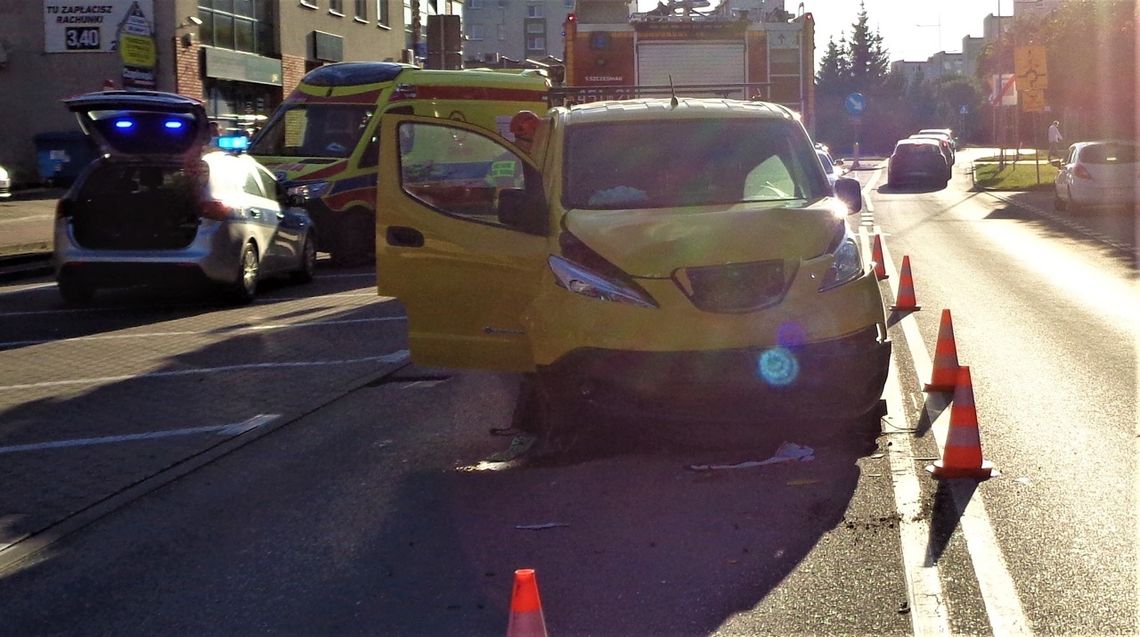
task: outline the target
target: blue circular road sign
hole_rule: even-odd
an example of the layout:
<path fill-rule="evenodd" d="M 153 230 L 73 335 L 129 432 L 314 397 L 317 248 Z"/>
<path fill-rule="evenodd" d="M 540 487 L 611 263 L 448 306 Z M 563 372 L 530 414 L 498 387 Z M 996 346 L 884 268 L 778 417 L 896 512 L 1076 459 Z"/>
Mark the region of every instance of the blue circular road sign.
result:
<path fill-rule="evenodd" d="M 866 107 L 866 98 L 860 93 L 856 92 L 848 95 L 844 101 L 844 108 L 851 116 L 858 116 L 862 115 Z"/>

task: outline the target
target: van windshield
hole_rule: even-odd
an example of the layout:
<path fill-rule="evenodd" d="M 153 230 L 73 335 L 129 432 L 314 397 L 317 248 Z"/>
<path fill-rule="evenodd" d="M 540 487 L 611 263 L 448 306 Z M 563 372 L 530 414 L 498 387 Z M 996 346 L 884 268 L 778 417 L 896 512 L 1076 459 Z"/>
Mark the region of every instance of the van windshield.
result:
<path fill-rule="evenodd" d="M 370 105 L 354 105 L 307 103 L 280 110 L 255 139 L 247 151 L 253 156 L 278 156 L 344 158 L 349 156 L 355 148 L 371 117 L 374 107 Z"/>
<path fill-rule="evenodd" d="M 784 120 L 735 118 L 581 124 L 567 131 L 564 205 L 569 208 L 605 209 L 658 208 L 750 202 L 769 202 L 783 206 L 801 205 L 829 194 L 829 188 L 814 149 L 798 125 Z"/>

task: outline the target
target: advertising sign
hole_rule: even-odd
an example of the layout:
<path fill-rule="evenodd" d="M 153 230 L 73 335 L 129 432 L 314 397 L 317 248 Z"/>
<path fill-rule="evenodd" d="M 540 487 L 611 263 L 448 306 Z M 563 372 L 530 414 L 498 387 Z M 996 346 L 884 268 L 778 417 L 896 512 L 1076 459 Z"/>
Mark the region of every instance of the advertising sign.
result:
<path fill-rule="evenodd" d="M 139 4 L 139 0 L 132 0 L 124 18 L 118 25 L 118 48 L 123 65 L 122 82 L 124 88 L 155 88 L 156 47 L 152 27 L 151 14 L 146 13 Z"/>
<path fill-rule="evenodd" d="M 72 53 L 113 52 L 119 50 L 120 27 L 136 7 L 146 25 L 146 33 L 137 33 L 133 30 L 123 31 L 135 35 L 144 35 L 153 40 L 153 0 L 43 0 L 44 12 L 44 51 L 48 53 Z M 136 16 L 132 29 L 138 29 Z"/>

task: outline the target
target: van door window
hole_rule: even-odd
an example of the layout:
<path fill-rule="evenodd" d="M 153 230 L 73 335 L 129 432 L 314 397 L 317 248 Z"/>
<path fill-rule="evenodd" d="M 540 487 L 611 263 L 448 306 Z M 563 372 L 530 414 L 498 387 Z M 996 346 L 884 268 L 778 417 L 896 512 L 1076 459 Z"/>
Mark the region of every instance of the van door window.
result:
<path fill-rule="evenodd" d="M 404 123 L 399 128 L 401 184 L 404 193 L 441 213 L 483 223 L 501 225 L 498 216 L 498 195 L 508 188 L 530 191 L 541 187 L 541 180 L 536 172 L 509 148 L 483 135 L 445 125 Z"/>

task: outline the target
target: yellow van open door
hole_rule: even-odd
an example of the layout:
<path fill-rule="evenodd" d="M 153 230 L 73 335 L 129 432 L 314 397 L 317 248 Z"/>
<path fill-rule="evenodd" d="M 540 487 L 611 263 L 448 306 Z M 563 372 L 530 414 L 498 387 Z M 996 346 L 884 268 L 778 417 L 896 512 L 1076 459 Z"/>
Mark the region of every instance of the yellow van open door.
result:
<path fill-rule="evenodd" d="M 530 307 L 547 264 L 549 226 L 541 176 L 533 161 L 485 129 L 461 122 L 420 117 L 391 115 L 383 117 L 376 239 L 378 291 L 399 298 L 407 310 L 411 357 L 419 365 L 524 372 L 534 370 L 529 327 Z"/>

